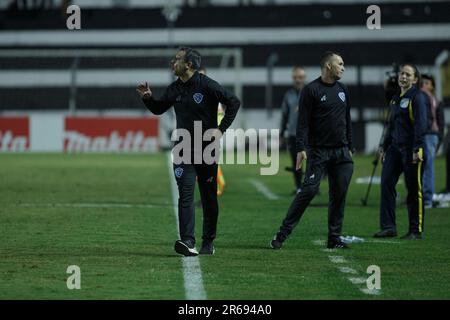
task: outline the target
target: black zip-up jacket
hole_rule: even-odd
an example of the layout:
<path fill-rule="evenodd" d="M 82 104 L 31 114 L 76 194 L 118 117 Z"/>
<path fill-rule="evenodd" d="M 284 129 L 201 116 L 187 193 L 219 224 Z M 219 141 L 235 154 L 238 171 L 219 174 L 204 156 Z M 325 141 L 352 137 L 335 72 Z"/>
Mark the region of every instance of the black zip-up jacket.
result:
<path fill-rule="evenodd" d="M 223 134 L 232 123 L 235 118 L 240 106 L 240 101 L 235 95 L 226 90 L 215 81 L 205 75 L 195 72 L 191 78 L 185 82 L 178 79 L 168 86 L 160 98 L 156 99 L 152 97 L 146 98 L 144 96 L 143 101 L 147 108 L 154 114 L 159 115 L 167 111 L 170 107 L 174 106 L 176 115 L 177 129 L 185 129 L 189 131 L 193 138 L 194 130 L 194 121 L 202 121 L 202 134 L 207 130 L 213 128 L 219 128 Z M 219 102 L 226 106 L 225 114 L 220 124 L 217 123 L 217 114 Z"/>
<path fill-rule="evenodd" d="M 424 93 L 413 86 L 404 95 L 396 94 L 390 102 L 390 116 L 386 134 L 383 145 L 383 150 L 386 151 L 388 147 L 392 144 L 398 147 L 405 147 L 417 153 L 421 149 L 423 149 L 424 139 L 424 135 L 426 131 L 428 118 L 427 111 L 427 98 Z"/>
<path fill-rule="evenodd" d="M 334 148 L 347 146 L 353 152 L 349 96 L 347 87 L 341 83 L 337 81 L 333 84 L 324 83 L 320 77 L 304 87 L 300 95 L 297 131 L 297 152 L 304 151 L 306 147 L 319 148 Z"/>

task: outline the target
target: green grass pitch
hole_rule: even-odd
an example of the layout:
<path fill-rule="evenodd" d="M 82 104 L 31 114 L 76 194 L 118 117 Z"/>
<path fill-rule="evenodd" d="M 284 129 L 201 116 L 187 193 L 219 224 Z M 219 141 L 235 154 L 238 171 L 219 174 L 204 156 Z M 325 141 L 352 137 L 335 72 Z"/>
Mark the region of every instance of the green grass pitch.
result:
<path fill-rule="evenodd" d="M 64 154 L 0 154 L 0 299 L 185 299 L 182 259 L 172 250 L 177 235 L 166 156 L 163 152 L 155 155 Z M 352 245 L 350 250 L 327 252 L 318 240 L 326 240 L 328 184 L 323 180 L 320 194 L 316 197 L 292 235 L 280 251 L 268 250 L 268 244 L 284 216 L 292 198 L 293 181 L 290 173 L 282 170 L 275 176 L 260 176 L 258 165 L 225 165 L 223 169 L 227 184 L 224 196 L 220 198 L 220 214 L 215 256 L 199 256 L 207 299 L 450 299 L 450 209 L 435 209 L 426 211 L 424 240 L 420 241 L 406 241 L 391 239 L 392 243 L 367 242 Z M 374 184 L 367 208 L 359 205 L 367 186 L 354 183 L 358 177 L 371 175 L 371 157 L 356 156 L 355 170 L 348 196 L 343 234 L 360 236 L 370 241 L 373 233 L 378 230 L 379 185 Z M 381 268 L 381 290 L 379 295 L 369 295 L 359 290 L 365 286 L 351 283 L 349 277 L 368 277 L 366 270 L 372 264 Z M 66 286 L 68 265 L 78 265 L 81 270 L 81 290 L 69 290 Z M 407 209 L 402 205 L 396 210 L 400 236 L 407 231 Z M 251 179 L 257 179 L 280 198 L 270 201 L 251 184 Z M 436 190 L 443 188 L 444 161 L 438 158 Z M 201 241 L 201 210 L 197 209 L 197 240 Z M 290 164 L 287 155 L 281 154 L 280 169 Z M 345 263 L 332 263 L 329 256 L 339 256 Z M 398 188 L 402 199 L 406 196 L 403 183 Z M 357 274 L 342 272 L 354 269 Z"/>

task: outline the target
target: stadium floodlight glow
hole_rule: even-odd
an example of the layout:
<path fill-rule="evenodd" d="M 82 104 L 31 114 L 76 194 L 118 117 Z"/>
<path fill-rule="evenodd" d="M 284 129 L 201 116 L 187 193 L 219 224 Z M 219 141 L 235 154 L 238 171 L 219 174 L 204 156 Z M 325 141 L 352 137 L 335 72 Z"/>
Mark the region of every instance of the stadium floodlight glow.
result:
<path fill-rule="evenodd" d="M 449 58 L 449 52 L 448 50 L 444 50 L 436 57 L 435 62 L 435 66 L 436 92 L 436 96 L 441 102 L 443 97 L 442 92 L 442 85 L 443 87 L 442 80 L 442 75 L 441 70 L 442 66 Z"/>
<path fill-rule="evenodd" d="M 174 23 L 177 19 L 180 14 L 181 14 L 181 10 L 176 4 L 171 1 L 167 1 L 163 9 L 162 8 L 162 12 L 168 22 L 170 22 Z"/>
<path fill-rule="evenodd" d="M 168 34 L 168 48 L 172 48 L 174 45 L 174 36 L 173 31 L 175 23 L 178 17 L 181 13 L 181 9 L 171 0 L 168 0 L 165 4 L 164 9 L 163 7 L 162 12 L 165 18 L 166 18 Z"/>

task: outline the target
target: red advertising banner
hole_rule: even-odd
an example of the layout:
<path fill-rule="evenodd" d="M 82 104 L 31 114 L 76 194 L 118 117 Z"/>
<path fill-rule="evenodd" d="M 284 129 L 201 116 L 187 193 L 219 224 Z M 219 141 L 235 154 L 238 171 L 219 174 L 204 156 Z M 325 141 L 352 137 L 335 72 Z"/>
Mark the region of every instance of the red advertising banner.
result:
<path fill-rule="evenodd" d="M 29 124 L 29 117 L 0 117 L 0 152 L 20 152 L 29 150 L 30 145 Z"/>
<path fill-rule="evenodd" d="M 157 118 L 116 117 L 105 118 L 93 117 L 66 117 L 64 123 L 64 152 L 154 152 L 158 150 L 158 140 L 159 122 Z"/>

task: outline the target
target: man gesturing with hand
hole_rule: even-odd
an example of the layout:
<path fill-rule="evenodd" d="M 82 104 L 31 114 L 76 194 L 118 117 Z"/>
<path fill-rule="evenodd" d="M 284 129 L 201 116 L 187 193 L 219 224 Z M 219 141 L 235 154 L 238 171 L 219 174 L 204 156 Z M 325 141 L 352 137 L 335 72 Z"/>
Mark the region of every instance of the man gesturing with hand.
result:
<path fill-rule="evenodd" d="M 175 110 L 177 126 L 177 132 L 173 156 L 173 169 L 179 192 L 178 205 L 179 229 L 180 239 L 175 242 L 175 252 L 185 256 L 195 256 L 199 254 L 212 255 L 215 251 L 213 241 L 216 237 L 216 233 L 219 210 L 217 199 L 217 171 L 218 163 L 209 159 L 204 159 L 203 154 L 210 141 L 216 142 L 233 122 L 240 106 L 240 102 L 235 95 L 226 90 L 215 81 L 197 71 L 200 67 L 201 61 L 201 56 L 195 49 L 183 47 L 178 50 L 172 62 L 172 69 L 178 79 L 168 86 L 162 95 L 157 100 L 153 95 L 147 83 L 139 84 L 136 90 L 149 110 L 158 116 L 173 106 Z M 197 252 L 195 245 L 195 230 L 194 193 L 197 178 L 203 210 L 203 230 L 201 251 Z M 217 107 L 220 102 L 228 107 L 219 125 L 217 121 Z M 188 140 L 188 150 L 182 148 Z M 195 134 L 199 125 L 201 135 Z M 208 143 L 203 140 L 204 136 L 209 138 Z M 183 133 L 189 133 L 189 140 Z M 182 154 L 175 153 L 181 148 Z M 202 141 L 193 141 L 198 138 Z"/>
<path fill-rule="evenodd" d="M 136 90 L 142 98 L 150 98 L 152 95 L 152 93 L 149 87 L 147 82 L 139 84 Z"/>
<path fill-rule="evenodd" d="M 328 173 L 329 187 L 328 227 L 328 248 L 346 248 L 346 244 L 341 241 L 340 237 L 342 228 L 346 195 L 353 171 L 352 150 L 352 140 L 349 97 L 347 87 L 338 81 L 344 72 L 344 63 L 342 58 L 339 54 L 332 52 L 326 52 L 321 59 L 321 76 L 304 87 L 300 97 L 299 106 L 299 120 L 296 139 L 297 145 L 297 157 L 296 170 L 300 169 L 304 161 L 307 160 L 305 179 L 301 191 L 296 195 L 278 232 L 270 243 L 271 248 L 280 249 L 283 243 L 297 224 L 310 202 L 319 190 L 320 182 L 324 173 Z"/>

